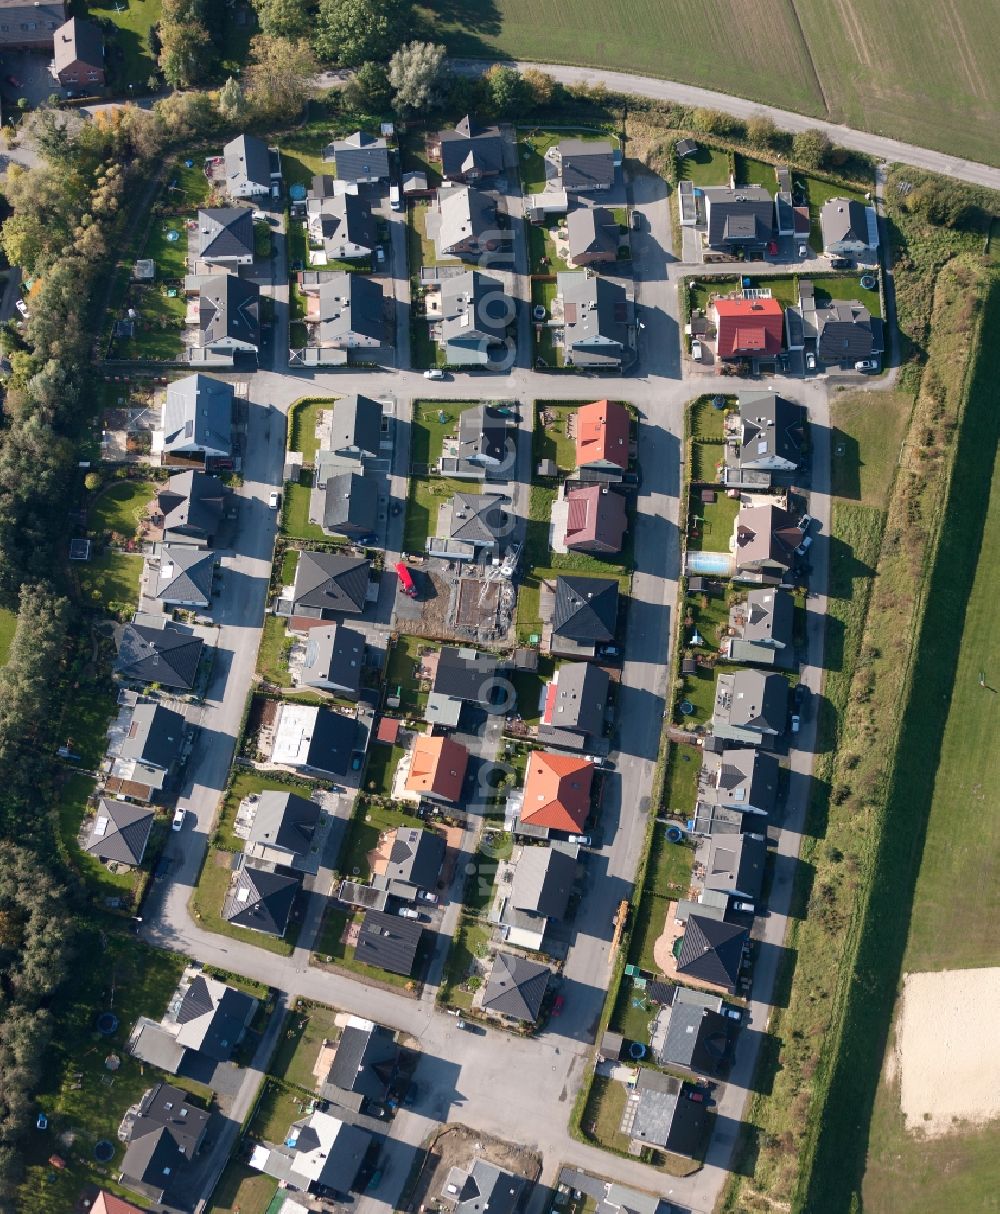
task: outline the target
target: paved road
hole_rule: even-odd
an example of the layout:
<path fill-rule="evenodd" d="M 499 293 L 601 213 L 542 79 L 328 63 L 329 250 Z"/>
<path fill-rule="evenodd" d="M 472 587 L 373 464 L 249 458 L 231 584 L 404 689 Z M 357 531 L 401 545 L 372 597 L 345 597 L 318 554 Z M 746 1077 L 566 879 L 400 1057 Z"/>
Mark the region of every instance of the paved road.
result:
<path fill-rule="evenodd" d="M 968 160 L 885 137 L 718 92 L 667 80 L 595 68 L 521 61 L 514 65 L 521 71 L 532 69 L 543 71 L 565 85 L 602 85 L 612 92 L 634 95 L 696 107 L 711 108 L 744 119 L 761 116 L 769 117 L 779 128 L 793 132 L 811 129 L 821 129 L 837 145 L 868 154 L 878 160 L 908 164 L 1000 191 L 1000 168 Z M 488 60 L 452 60 L 452 67 L 465 74 L 480 74 L 492 66 Z"/>

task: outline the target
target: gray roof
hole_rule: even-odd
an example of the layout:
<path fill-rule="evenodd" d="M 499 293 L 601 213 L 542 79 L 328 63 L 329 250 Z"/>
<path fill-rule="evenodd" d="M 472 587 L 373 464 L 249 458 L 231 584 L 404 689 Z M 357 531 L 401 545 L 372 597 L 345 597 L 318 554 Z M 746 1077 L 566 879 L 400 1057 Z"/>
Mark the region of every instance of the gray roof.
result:
<path fill-rule="evenodd" d="M 519 956 L 498 951 L 481 1001 L 484 1010 L 522 1021 L 535 1022 L 552 972 L 546 966 Z"/>
<path fill-rule="evenodd" d="M 54 33 L 53 58 L 53 68 L 57 74 L 77 62 L 104 71 L 104 42 L 102 33 L 99 27 L 91 22 L 77 18 L 71 18 Z"/>
<path fill-rule="evenodd" d="M 569 361 L 578 366 L 620 365 L 627 346 L 629 309 L 627 296 L 623 286 L 606 278 L 594 276 L 581 270 L 558 272 L 557 277 L 557 293 L 563 303 L 564 335 Z"/>
<path fill-rule="evenodd" d="M 760 588 L 749 591 L 746 604 L 746 619 L 741 639 L 748 644 L 787 647 L 792 646 L 793 634 L 794 600 L 789 592 L 780 588 Z"/>
<path fill-rule="evenodd" d="M 13 46 L 24 46 L 35 50 L 52 44 L 54 32 L 66 21 L 66 4 L 61 0 L 1 0 L 0 7 L 5 28 L 0 34 L 0 47 L 7 49 Z"/>
<path fill-rule="evenodd" d="M 448 538 L 473 544 L 486 545 L 496 544 L 505 520 L 505 498 L 498 495 L 458 492 L 451 498 L 449 515 Z"/>
<path fill-rule="evenodd" d="M 848 363 L 871 357 L 875 353 L 880 353 L 883 349 L 881 320 L 872 317 L 867 308 L 858 301 L 831 300 L 828 304 L 815 310 L 818 330 L 817 354 L 820 361 L 828 363 Z"/>
<path fill-rule="evenodd" d="M 249 995 L 204 974 L 197 974 L 188 987 L 178 1009 L 176 1018 L 180 1027 L 177 1037 L 178 1043 L 217 1061 L 229 1061 L 256 1009 L 258 1001 Z"/>
<path fill-rule="evenodd" d="M 350 1023 L 343 1029 L 325 1083 L 345 1091 L 357 1093 L 370 1100 L 383 1101 L 387 1095 L 398 1065 L 399 1049 L 393 1033 L 381 1026 L 369 1023 L 365 1026 Z"/>
<path fill-rule="evenodd" d="M 364 395 L 352 394 L 340 398 L 334 403 L 332 415 L 330 451 L 359 450 L 374 456 L 379 454 L 383 411 L 380 402 Z M 360 275 L 343 275 L 353 281 L 367 281 Z"/>
<path fill-rule="evenodd" d="M 508 430 L 505 417 L 493 406 L 483 403 L 463 411 L 459 420 L 459 459 L 466 461 L 476 461 L 498 463 L 503 461 Z"/>
<path fill-rule="evenodd" d="M 666 1037 L 656 1057 L 661 1065 L 683 1067 L 699 1073 L 715 1073 L 728 1053 L 729 1021 L 717 1010 L 722 1001 L 716 996 L 703 996 L 691 991 L 694 999 L 676 998 L 668 1013 Z"/>
<path fill-rule="evenodd" d="M 372 181 L 384 179 L 390 175 L 388 146 L 386 140 L 358 130 L 343 140 L 333 142 L 326 155 L 334 160 L 338 179 L 348 181 Z"/>
<path fill-rule="evenodd" d="M 198 213 L 198 237 L 197 256 L 205 260 L 225 260 L 254 255 L 254 232 L 251 208 L 244 206 L 229 206 L 225 207 L 201 209 Z"/>
<path fill-rule="evenodd" d="M 606 643 L 613 641 L 617 622 L 619 591 L 619 582 L 615 579 L 569 576 L 562 576 L 557 579 L 553 620 L 553 633 L 577 642 Z"/>
<path fill-rule="evenodd" d="M 750 940 L 747 929 L 720 919 L 701 914 L 690 914 L 687 920 L 677 965 L 678 974 L 723 987 L 731 991 L 735 989 L 744 949 Z"/>
<path fill-rule="evenodd" d="M 232 430 L 234 392 L 231 384 L 200 374 L 193 374 L 175 381 L 168 386 L 163 412 L 164 451 L 168 454 L 202 448 L 230 454 L 232 449 Z"/>
<path fill-rule="evenodd" d="M 762 835 L 748 834 L 710 836 L 706 846 L 707 858 L 704 882 L 705 888 L 744 896 L 754 900 L 758 899 L 762 889 L 767 851 L 766 842 Z"/>
<path fill-rule="evenodd" d="M 364 610 L 369 579 L 370 563 L 367 559 L 335 553 L 305 550 L 299 554 L 294 585 L 293 614 L 320 614 L 324 612 L 356 613 Z"/>
<path fill-rule="evenodd" d="M 576 875 L 577 863 L 568 852 L 550 847 L 525 846 L 515 869 L 510 901 L 514 908 L 556 920 L 564 918 Z"/>
<path fill-rule="evenodd" d="M 204 646 L 201 638 L 181 630 L 169 627 L 160 629 L 129 623 L 116 628 L 117 658 L 115 664 L 116 672 L 127 679 L 148 683 L 156 683 L 175 690 L 188 690 L 192 688 Z"/>
<path fill-rule="evenodd" d="M 424 930 L 419 922 L 378 911 L 371 910 L 366 913 L 361 926 L 355 953 L 356 960 L 407 977 L 411 976 L 417 952 Z"/>
<path fill-rule="evenodd" d="M 566 662 L 559 668 L 551 722 L 552 727 L 579 731 L 600 738 L 604 731 L 604 722 L 611 677 L 604 668 L 588 663 Z"/>
<path fill-rule="evenodd" d="M 365 275 L 345 272 L 330 275 L 321 282 L 318 293 L 319 309 L 315 321 L 318 325 L 318 337 L 321 344 L 335 344 L 353 336 L 364 338 L 380 345 L 386 343 L 387 328 L 384 313 L 384 292 L 380 283 Z"/>
<path fill-rule="evenodd" d="M 339 624 L 323 628 L 309 628 L 305 641 L 305 655 L 300 676 L 301 683 L 308 685 L 314 683 L 331 683 L 334 687 L 355 695 L 360 691 L 362 670 L 364 665 L 366 642 L 365 635 L 358 630 Z"/>
<path fill-rule="evenodd" d="M 805 408 L 775 393 L 764 393 L 740 398 L 741 438 L 740 463 L 747 468 L 761 462 L 770 462 L 776 459 L 798 466 L 801 456 L 802 429 L 805 418 Z"/>
<path fill-rule="evenodd" d="M 612 212 L 602 207 L 579 207 L 569 212 L 567 220 L 567 231 L 570 255 L 574 260 L 583 254 L 591 253 L 616 255 L 619 243 L 619 226 Z"/>
<path fill-rule="evenodd" d="M 609 187 L 614 181 L 614 151 L 610 141 L 603 140 L 565 139 L 557 145 L 558 158 L 561 163 L 560 173 L 563 187 L 569 190 L 586 191 L 592 189 Z"/>
<path fill-rule="evenodd" d="M 211 541 L 222 519 L 224 511 L 225 487 L 219 478 L 197 470 L 189 470 L 172 475 L 157 494 L 157 506 L 163 517 L 163 532 L 198 540 Z"/>
<path fill-rule="evenodd" d="M 224 274 L 202 279 L 199 289 L 199 324 L 204 346 L 234 343 L 256 348 L 260 340 L 259 314 L 260 306 L 260 292 L 258 283 L 229 274 Z"/>
<path fill-rule="evenodd" d="M 641 1068 L 636 1085 L 639 1095 L 638 1105 L 631 1133 L 633 1139 L 660 1146 L 673 1153 L 691 1157 L 699 1152 L 706 1127 L 706 1112 L 703 1104 L 697 1104 L 684 1098 L 683 1086 L 678 1079 L 647 1068 Z"/>
<path fill-rule="evenodd" d="M 495 681 L 499 665 L 498 659 L 492 654 L 466 647 L 444 646 L 440 651 L 433 686 L 433 693 L 472 703 L 481 703 L 485 697 L 488 701 L 496 691 Z"/>
<path fill-rule="evenodd" d="M 141 864 L 154 819 L 153 811 L 148 807 L 135 805 L 128 802 L 101 798 L 98 803 L 98 807 L 82 850 L 97 858 L 137 866 Z"/>
<path fill-rule="evenodd" d="M 719 754 L 707 752 L 703 755 L 703 768 L 712 787 L 701 791 L 701 797 L 717 804 L 752 807 L 764 813 L 771 813 L 776 803 L 780 767 L 775 756 L 754 748 L 725 749 Z"/>
<path fill-rule="evenodd" d="M 718 676 L 716 688 L 715 715 L 731 726 L 781 734 L 785 731 L 788 697 L 788 682 L 782 675 L 753 670 L 740 670 Z"/>
<path fill-rule="evenodd" d="M 235 881 L 227 895 L 222 910 L 223 918 L 234 925 L 279 936 L 284 934 L 302 879 L 284 868 L 272 871 L 250 867 L 242 857 Z"/>
<path fill-rule="evenodd" d="M 867 246 L 869 235 L 867 209 L 864 203 L 842 197 L 837 197 L 826 200 L 819 215 L 824 248 L 840 242 L 858 243 Z"/>
<path fill-rule="evenodd" d="M 453 129 L 439 132 L 443 176 L 447 178 L 474 177 L 480 174 L 495 174 L 502 171 L 504 162 L 503 139 L 497 126 L 481 126 L 471 115 L 467 115 Z"/>
<path fill-rule="evenodd" d="M 456 1199 L 455 1214 L 507 1214 L 513 1214 L 519 1203 L 526 1186 L 525 1180 L 478 1157 L 464 1176 Z"/>
<path fill-rule="evenodd" d="M 266 1173 L 291 1183 L 291 1187 L 308 1191 L 314 1183 L 340 1193 L 347 1193 L 353 1188 L 360 1168 L 372 1142 L 372 1136 L 368 1131 L 339 1119 L 332 1114 L 316 1110 L 309 1117 L 292 1124 L 286 1136 L 287 1141 L 294 1140 L 294 1147 L 283 1145 L 272 1149 L 264 1167 Z"/>
<path fill-rule="evenodd" d="M 355 245 L 362 249 L 371 250 L 376 245 L 376 221 L 368 200 L 357 193 L 332 193 L 326 188 L 323 177 L 319 176 L 313 179 L 313 185 L 307 209 L 310 224 L 318 233 L 329 252 L 347 244 Z"/>
<path fill-rule="evenodd" d="M 288 852 L 295 856 L 305 855 L 310 850 L 320 818 L 321 810 L 318 804 L 295 793 L 275 790 L 264 790 L 259 795 L 255 814 L 246 843 L 246 852 L 252 855 L 257 848 L 265 849 L 274 848 Z"/>
<path fill-rule="evenodd" d="M 138 1113 L 131 1126 L 129 1143 L 120 1167 L 126 1181 L 138 1182 L 144 1192 L 157 1194 L 172 1192 L 184 1172 L 185 1165 L 192 1161 L 204 1138 L 209 1119 L 208 1112 L 191 1103 L 189 1094 L 169 1084 L 161 1083 L 146 1091 L 140 1102 Z"/>
<path fill-rule="evenodd" d="M 774 200 L 762 186 L 746 185 L 734 189 L 724 188 L 711 188 L 704 191 L 708 202 L 708 245 L 718 247 L 726 244 L 765 243 L 773 238 L 775 226 Z"/>
<path fill-rule="evenodd" d="M 477 243 L 486 232 L 496 227 L 496 204 L 491 196 L 470 186 L 452 184 L 441 188 L 438 192 L 437 199 L 440 222 L 435 240 L 439 256 L 446 256 L 449 250 L 470 242 Z"/>
<path fill-rule="evenodd" d="M 327 480 L 323 524 L 325 530 L 352 536 L 368 535 L 375 533 L 378 517 L 378 482 L 372 477 L 366 477 L 357 473 L 344 473 Z"/>
<path fill-rule="evenodd" d="M 211 600 L 215 558 L 213 553 L 196 548 L 174 544 L 161 546 L 159 558 L 159 568 L 154 597 L 162 603 L 199 604 L 207 607 Z"/>
<path fill-rule="evenodd" d="M 399 826 L 396 831 L 384 876 L 385 881 L 391 884 L 395 882 L 411 886 L 417 889 L 432 890 L 436 884 L 445 855 L 445 840 L 441 835 L 429 830 Z"/>
<path fill-rule="evenodd" d="M 443 279 L 441 290 L 442 311 L 441 332 L 447 362 L 454 365 L 488 363 L 491 350 L 505 339 L 513 314 L 512 304 L 498 280 L 476 271 L 469 271 Z"/>
<path fill-rule="evenodd" d="M 185 729 L 185 719 L 181 714 L 160 704 L 143 702 L 134 705 L 128 734 L 122 741 L 119 753 L 121 757 L 138 760 L 149 766 L 164 770 L 169 769 L 179 757 Z"/>
<path fill-rule="evenodd" d="M 271 175 L 270 154 L 267 146 L 264 141 L 254 136 L 244 134 L 235 138 L 225 145 L 223 153 L 227 185 L 233 193 L 239 194 L 244 192 L 247 186 L 254 186 L 261 190 L 270 190 Z"/>

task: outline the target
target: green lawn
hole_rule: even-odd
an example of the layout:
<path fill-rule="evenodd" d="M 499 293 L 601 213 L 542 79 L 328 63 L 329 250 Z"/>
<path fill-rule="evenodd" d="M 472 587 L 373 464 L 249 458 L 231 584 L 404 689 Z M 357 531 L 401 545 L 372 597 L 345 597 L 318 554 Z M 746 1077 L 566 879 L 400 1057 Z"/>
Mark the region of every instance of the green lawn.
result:
<path fill-rule="evenodd" d="M 289 413 L 289 450 L 302 452 L 304 465 L 310 466 L 314 463 L 319 444 L 316 434 L 316 426 L 320 413 L 330 410 L 335 402 L 336 398 L 311 398 L 307 397 L 295 402 L 291 407 Z"/>
<path fill-rule="evenodd" d="M 690 433 L 693 440 L 697 441 L 722 442 L 724 438 L 724 421 L 727 410 L 716 409 L 712 403 L 714 398 L 706 396 L 693 401 L 690 410 Z M 735 409 L 737 404 L 736 397 L 724 397 L 728 410 Z"/>
<path fill-rule="evenodd" d="M 573 472 L 576 467 L 576 441 L 568 432 L 569 417 L 577 411 L 584 401 L 569 402 L 537 401 L 535 426 L 533 432 L 533 464 L 545 459 L 553 459 L 562 472 Z M 553 415 L 553 419 L 543 426 L 541 415 L 543 411 Z"/>
<path fill-rule="evenodd" d="M 6 666 L 17 625 L 17 613 L 8 608 L 0 608 L 0 666 Z"/>
<path fill-rule="evenodd" d="M 73 688 L 65 703 L 61 707 L 65 741 L 72 752 L 79 755 L 81 766 L 88 770 L 95 770 L 107 746 L 106 732 L 108 724 L 115 713 L 116 689 L 111 680 L 105 676 L 90 680 L 82 679 L 78 687 Z"/>
<path fill-rule="evenodd" d="M 392 779 L 399 762 L 405 752 L 402 747 L 383 744 L 374 744 L 369 748 L 363 788 L 372 795 L 388 796 L 391 790 Z"/>
<path fill-rule="evenodd" d="M 628 953 L 629 962 L 637 965 L 644 971 L 652 973 L 660 972 L 654 958 L 653 950 L 657 939 L 662 935 L 666 921 L 667 908 L 676 898 L 676 894 L 669 898 L 646 892 L 634 909 Z"/>
<path fill-rule="evenodd" d="M 285 190 L 295 184 L 311 187 L 313 177 L 318 174 L 336 176 L 334 163 L 324 161 L 322 157 L 323 149 L 333 140 L 333 132 L 326 126 L 319 130 L 309 130 L 293 135 L 282 136 L 279 145 Z"/>
<path fill-rule="evenodd" d="M 735 154 L 735 173 L 736 185 L 759 185 L 766 189 L 773 194 L 777 189 L 777 181 L 775 168 L 772 164 L 749 157 L 742 154 Z"/>
<path fill-rule="evenodd" d="M 532 324 L 535 363 L 551 367 L 562 367 L 564 363 L 564 351 L 562 345 L 555 346 L 552 328 Z M 557 291 L 557 284 L 555 280 L 534 278 L 531 283 L 533 306 L 539 305 L 545 308 L 547 318 L 551 317 L 553 304 Z"/>
<path fill-rule="evenodd" d="M 273 1143 L 282 1143 L 291 1125 L 309 1113 L 310 1097 L 296 1089 L 289 1088 L 273 1079 L 268 1078 L 247 1131 L 248 1137 Z"/>
<path fill-rule="evenodd" d="M 701 764 L 701 751 L 696 747 L 670 743 L 667 773 L 665 782 L 663 803 L 665 812 L 686 815 L 693 811 L 696 800 L 698 774 Z"/>
<path fill-rule="evenodd" d="M 186 310 L 186 302 L 182 289 L 173 296 L 168 295 L 166 286 L 153 285 L 140 288 L 131 296 L 132 304 L 138 315 L 135 319 L 135 330 L 132 337 L 116 339 L 117 357 L 130 360 L 179 361 L 182 354 L 182 334 Z"/>
<path fill-rule="evenodd" d="M 149 48 L 149 29 L 160 21 L 162 0 L 86 0 L 86 14 L 94 20 L 111 22 L 115 28 L 115 36 L 108 42 L 107 59 L 111 72 L 111 81 L 119 92 L 128 93 L 129 85 L 134 85 L 138 94 L 145 93 L 148 78 L 158 70 Z M 115 53 L 121 51 L 121 59 Z"/>
<path fill-rule="evenodd" d="M 422 715 L 429 694 L 420 688 L 417 676 L 420 662 L 419 654 L 421 650 L 438 648 L 437 643 L 422 638 L 402 634 L 393 641 L 389 654 L 386 671 L 386 685 L 388 694 L 393 695 L 399 690 L 401 711 Z"/>
<path fill-rule="evenodd" d="M 371 803 L 364 804 L 359 800 L 338 865 L 339 871 L 346 877 L 364 882 L 372 875 L 368 856 L 377 846 L 381 833 L 400 826 L 414 826 L 417 821 L 412 813 Z"/>
<path fill-rule="evenodd" d="M 331 901 L 328 905 L 312 957 L 330 962 L 359 976 L 404 989 L 411 989 L 415 983 L 412 978 L 394 973 L 357 961 L 354 947 L 344 944 L 341 940 L 349 919 L 353 917 L 357 922 L 363 919 L 364 912 L 357 912 L 352 916 L 350 911 Z M 425 936 L 414 964 L 414 972 L 419 973 L 421 969 L 421 951 L 426 955 L 430 937 Z"/>
<path fill-rule="evenodd" d="M 403 547 L 405 551 L 416 554 L 423 553 L 429 536 L 436 534 L 439 508 L 457 492 L 475 494 L 479 492 L 479 483 L 437 476 L 425 477 L 411 476 L 409 483 L 409 493 L 405 519 Z"/>
<path fill-rule="evenodd" d="M 896 464 L 912 406 L 912 396 L 903 392 L 870 392 L 862 391 L 837 395 L 831 403 L 832 440 L 831 451 L 833 493 L 843 499 L 859 501 L 864 505 L 883 506 Z"/>
<path fill-rule="evenodd" d="M 431 204 L 423 200 L 417 200 L 408 206 L 406 214 L 408 261 L 411 276 L 418 278 L 420 266 L 435 266 L 440 265 L 455 266 L 461 260 L 454 257 L 438 258 L 435 245 L 427 234 L 427 218 Z"/>
<path fill-rule="evenodd" d="M 281 581 L 282 585 L 292 585 L 296 575 L 299 553 L 297 549 L 289 548 L 285 550 L 282 558 L 281 573 Z"/>
<path fill-rule="evenodd" d="M 552 233 L 559 227 L 559 216 L 553 216 L 543 222 L 528 224 L 528 241 L 530 272 L 533 275 L 550 275 L 568 269 L 568 263 L 557 255 L 555 243 Z"/>
<path fill-rule="evenodd" d="M 284 535 L 290 538 L 308 541 L 321 541 L 334 544 L 347 542 L 342 538 L 328 534 L 319 525 L 309 521 L 309 510 L 312 487 L 312 474 L 304 471 L 299 482 L 286 482 L 283 492 L 281 528 Z"/>
<path fill-rule="evenodd" d="M 739 512 L 739 499 L 729 497 L 721 489 L 716 491 L 716 501 L 709 503 L 700 500 L 700 491 L 692 491 L 689 501 L 688 536 L 688 548 L 695 551 L 725 552 L 729 550 L 729 542 L 732 536 L 736 518 Z M 703 468 L 702 473 L 714 473 L 713 469 Z M 697 447 L 707 447 L 706 443 Z"/>
<path fill-rule="evenodd" d="M 137 555 L 116 553 L 109 550 L 90 561 L 78 566 L 82 599 L 89 606 L 108 611 L 112 610 L 111 604 L 120 604 L 133 608 L 138 604 L 140 579 L 143 565 L 143 558 Z"/>
<path fill-rule="evenodd" d="M 609 136 L 604 133 L 586 129 L 549 130 L 534 128 L 529 130 L 518 128 L 519 141 L 518 146 L 521 183 L 525 193 L 538 193 L 544 190 L 546 183 L 545 161 L 544 157 L 549 148 L 567 139 L 581 139 L 587 141 L 607 140 Z"/>
<path fill-rule="evenodd" d="M 467 984 L 476 967 L 475 961 L 486 958 L 492 930 L 489 924 L 467 914 L 462 914 L 447 957 L 438 997 L 439 1003 L 469 1010 L 479 982 L 474 981 L 470 988 Z"/>
<path fill-rule="evenodd" d="M 874 317 L 881 317 L 881 303 L 878 290 L 867 290 L 860 285 L 860 275 L 857 273 L 821 275 L 810 278 L 814 285 L 817 305 L 824 305 L 832 299 L 860 301 Z"/>
<path fill-rule="evenodd" d="M 441 456 L 444 438 L 457 432 L 459 418 L 462 413 L 476 405 L 475 401 L 452 401 L 442 402 L 419 400 L 414 403 L 411 442 L 411 468 L 419 474 L 428 466 L 437 462 Z"/>
<path fill-rule="evenodd" d="M 587 1138 L 599 1146 L 623 1153 L 628 1151 L 629 1139 L 619 1131 L 627 1100 L 627 1092 L 624 1084 L 601 1076 L 594 1077 L 581 1121 L 581 1125 Z"/>
<path fill-rule="evenodd" d="M 257 672 L 269 682 L 280 687 L 286 687 L 290 685 L 288 657 L 293 641 L 287 634 L 284 618 L 268 614 L 265 618 L 258 655 Z"/>
<path fill-rule="evenodd" d="M 313 1074 L 313 1069 L 324 1041 L 337 1039 L 341 1033 L 334 1021 L 338 1013 L 336 1009 L 322 1004 L 300 1000 L 288 1016 L 283 1037 L 279 1043 L 271 1064 L 270 1073 L 284 1082 L 311 1092 L 315 1091 L 317 1081 Z"/>
<path fill-rule="evenodd" d="M 555 670 L 555 661 L 549 657 L 539 656 L 537 672 L 519 671 L 511 675 L 517 696 L 517 711 L 528 724 L 537 724 L 540 718 L 540 698 L 543 685 L 550 680 Z"/>
<path fill-rule="evenodd" d="M 152 219 L 148 236 L 142 250 L 142 257 L 153 259 L 156 264 L 156 277 L 160 283 L 169 282 L 182 284 L 187 272 L 188 233 L 184 216 L 171 215 Z M 187 190 L 183 186 L 176 193 L 168 188 L 165 192 L 165 200 L 174 205 L 188 205 Z M 195 169 L 185 173 L 184 181 L 191 181 Z M 190 218 L 195 219 L 196 202 L 191 208 Z M 207 181 L 199 168 L 202 181 Z"/>
<path fill-rule="evenodd" d="M 116 481 L 98 495 L 91 508 L 90 515 L 90 527 L 98 533 L 111 532 L 129 539 L 134 538 L 140 521 L 147 516 L 147 509 L 156 492 L 157 487 L 152 481 Z"/>
<path fill-rule="evenodd" d="M 729 184 L 730 176 L 730 161 L 729 152 L 699 144 L 698 152 L 691 156 L 682 158 L 679 163 L 679 180 L 690 180 L 695 186 L 725 186 Z"/>
<path fill-rule="evenodd" d="M 645 879 L 644 890 L 663 898 L 678 899 L 686 896 L 691 884 L 694 848 L 685 841 L 674 843 L 666 838 L 667 826 L 658 824 L 654 830 Z M 699 753 L 692 747 L 677 747 L 691 753 L 692 762 Z M 689 809 L 693 810 L 693 800 Z"/>
<path fill-rule="evenodd" d="M 224 1170 L 207 1208 L 207 1214 L 266 1214 L 277 1190 L 278 1181 L 255 1169 L 239 1159 L 231 1159 Z"/>
<path fill-rule="evenodd" d="M 190 906 L 194 917 L 203 928 L 281 955 L 290 955 L 294 950 L 299 925 L 295 917 L 295 907 L 284 937 L 279 938 L 270 934 L 246 929 L 233 925 L 222 917 L 222 907 L 231 882 L 233 853 L 210 846 L 198 883 L 191 897 Z"/>

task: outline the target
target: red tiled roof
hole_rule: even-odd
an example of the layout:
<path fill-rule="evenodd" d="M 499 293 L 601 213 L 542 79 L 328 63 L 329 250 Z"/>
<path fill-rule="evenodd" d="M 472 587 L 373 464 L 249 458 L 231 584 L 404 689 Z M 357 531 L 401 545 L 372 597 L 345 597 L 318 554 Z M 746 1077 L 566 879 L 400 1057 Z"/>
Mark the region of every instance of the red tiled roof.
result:
<path fill-rule="evenodd" d="M 535 751 L 530 756 L 527 769 L 521 818 L 525 824 L 570 832 L 582 831 L 590 811 L 590 798 L 594 767 L 592 763 L 574 756 Z"/>
<path fill-rule="evenodd" d="M 396 742 L 401 724 L 401 722 L 398 718 L 388 717 L 382 717 L 377 728 L 376 737 L 376 741 L 392 744 Z"/>
<path fill-rule="evenodd" d="M 459 802 L 468 762 L 468 752 L 464 746 L 444 736 L 422 735 L 415 743 L 405 789 L 412 793 L 431 793 L 453 802 Z"/>
<path fill-rule="evenodd" d="M 765 354 L 778 354 L 782 347 L 784 313 L 780 302 L 773 298 L 751 299 L 720 299 L 713 300 L 718 335 L 717 350 L 718 357 L 727 358 L 742 353 Z"/>
<path fill-rule="evenodd" d="M 629 463 L 629 416 L 624 404 L 604 399 L 584 405 L 577 411 L 576 424 L 577 428 L 576 447 L 577 467 L 583 467 L 597 463 L 611 463 L 626 471 Z"/>
<path fill-rule="evenodd" d="M 565 542 L 569 547 L 583 545 L 598 545 L 605 549 L 617 551 L 621 549 L 627 525 L 625 502 L 621 495 L 611 490 L 606 490 L 600 485 L 591 485 L 572 490 L 567 494 L 568 510 Z"/>
<path fill-rule="evenodd" d="M 140 1208 L 101 1189 L 91 1208 L 91 1214 L 145 1214 Z"/>

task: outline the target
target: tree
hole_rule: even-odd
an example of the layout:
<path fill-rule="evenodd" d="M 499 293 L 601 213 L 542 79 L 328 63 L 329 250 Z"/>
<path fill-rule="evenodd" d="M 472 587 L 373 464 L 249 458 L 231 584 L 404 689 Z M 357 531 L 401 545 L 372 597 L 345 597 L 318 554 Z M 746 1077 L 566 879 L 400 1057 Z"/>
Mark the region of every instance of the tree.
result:
<path fill-rule="evenodd" d="M 161 47 L 159 65 L 167 82 L 177 88 L 188 88 L 202 80 L 207 71 L 210 58 L 210 41 L 207 29 L 200 22 L 193 20 L 185 23 L 169 24 L 164 20 L 160 31 Z"/>
<path fill-rule="evenodd" d="M 254 0 L 260 29 L 264 34 L 280 37 L 297 38 L 305 36 L 309 31 L 310 19 L 304 0 Z"/>
<path fill-rule="evenodd" d="M 248 107 L 241 82 L 234 77 L 230 76 L 219 91 L 217 102 L 218 113 L 226 122 L 237 123 L 245 117 Z"/>
<path fill-rule="evenodd" d="M 321 59 L 350 66 L 358 65 L 369 60 L 384 60 L 400 42 L 412 23 L 413 9 L 412 0 L 321 0 L 313 46 Z"/>
<path fill-rule="evenodd" d="M 529 91 L 535 105 L 541 107 L 550 104 L 554 94 L 556 83 L 551 75 L 537 69 L 528 69 L 523 74 L 523 80 Z"/>
<path fill-rule="evenodd" d="M 344 87 L 344 99 L 349 108 L 356 110 L 367 110 L 375 113 L 383 111 L 389 104 L 391 99 L 391 89 L 386 68 L 382 64 L 372 61 L 368 61 L 360 66 Z"/>
<path fill-rule="evenodd" d="M 389 81 L 395 91 L 395 104 L 400 109 L 416 109 L 434 106 L 438 102 L 445 73 L 446 50 L 444 46 L 425 42 L 412 42 L 403 46 L 393 55 L 389 65 Z"/>
<path fill-rule="evenodd" d="M 42 252 L 46 246 L 46 226 L 44 220 L 40 215 L 25 211 L 18 211 L 3 222 L 0 232 L 0 241 L 10 265 L 21 267 L 26 274 L 32 274 Z"/>
<path fill-rule="evenodd" d="M 777 128 L 772 120 L 764 115 L 759 115 L 748 120 L 746 128 L 748 141 L 755 147 L 765 148 L 771 145 L 777 132 Z"/>
<path fill-rule="evenodd" d="M 528 108 L 530 93 L 521 75 L 516 69 L 500 64 L 494 64 L 485 75 L 492 105 L 495 111 L 502 116 L 522 112 Z"/>
<path fill-rule="evenodd" d="M 705 134 L 721 134 L 728 130 L 729 122 L 728 116 L 719 111 L 707 108 L 698 108 L 693 111 L 692 118 L 692 125 L 696 131 Z"/>
<path fill-rule="evenodd" d="M 309 44 L 303 39 L 296 40 L 258 35 L 251 40 L 250 49 L 252 62 L 244 74 L 246 95 L 254 114 L 275 118 L 292 116 L 300 110 L 309 92 L 311 79 L 318 72 L 318 65 Z"/>
<path fill-rule="evenodd" d="M 795 163 L 808 168 L 817 168 L 821 166 L 830 149 L 830 142 L 827 136 L 821 131 L 817 129 L 808 129 L 803 131 L 795 133 L 792 140 L 792 157 Z"/>
<path fill-rule="evenodd" d="M 99 473 L 92 471 L 87 473 L 84 478 L 84 483 L 85 489 L 91 492 L 97 491 L 101 486 L 101 477 Z"/>

